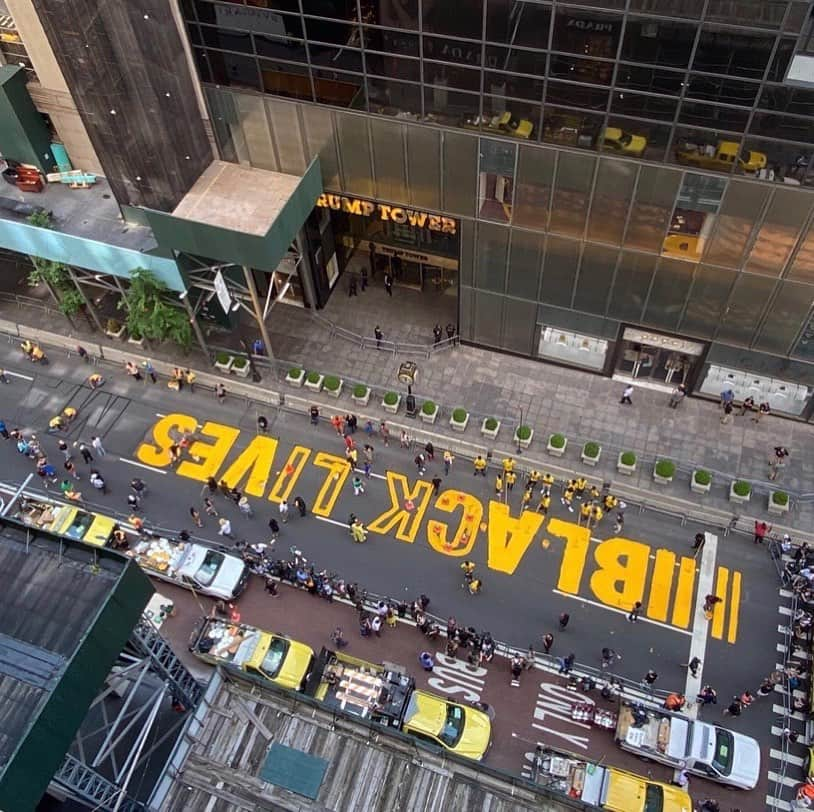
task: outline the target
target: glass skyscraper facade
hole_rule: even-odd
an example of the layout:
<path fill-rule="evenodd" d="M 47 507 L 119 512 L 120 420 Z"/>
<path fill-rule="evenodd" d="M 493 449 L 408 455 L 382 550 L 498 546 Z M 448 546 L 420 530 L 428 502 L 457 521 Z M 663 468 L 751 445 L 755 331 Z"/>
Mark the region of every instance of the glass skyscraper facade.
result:
<path fill-rule="evenodd" d="M 369 245 L 406 247 L 458 289 L 460 336 L 471 343 L 667 386 L 683 381 L 694 391 L 716 396 L 726 386 L 784 413 L 809 418 L 814 410 L 814 79 L 811 28 L 812 3 L 793 0 L 609 0 L 584 4 L 501 0 L 180 0 L 188 39 L 205 93 L 217 142 L 223 158 L 279 171 L 300 172 L 318 154 L 328 195 L 308 227 L 333 280 L 349 256 Z"/>

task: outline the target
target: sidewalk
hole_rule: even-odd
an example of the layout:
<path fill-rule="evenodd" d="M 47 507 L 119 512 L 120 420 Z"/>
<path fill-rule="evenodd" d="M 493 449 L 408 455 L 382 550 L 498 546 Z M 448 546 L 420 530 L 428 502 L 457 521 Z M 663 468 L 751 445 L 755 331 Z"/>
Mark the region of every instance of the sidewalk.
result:
<path fill-rule="evenodd" d="M 597 375 L 471 347 L 459 347 L 418 360 L 419 376 L 414 390 L 419 404 L 429 397 L 442 407 L 435 427 L 419 423 L 414 432 L 447 435 L 454 444 L 470 443 L 472 448 L 493 450 L 495 454 L 516 453 L 512 440 L 513 430 L 521 421 L 535 429 L 534 441 L 523 457 L 565 472 L 576 470 L 643 492 L 650 501 L 672 502 L 701 514 L 710 509 L 721 516 L 739 515 L 745 517 L 766 516 L 769 490 L 777 488 L 791 493 L 793 510 L 776 523 L 800 528 L 814 521 L 814 431 L 810 425 L 771 416 L 757 425 L 745 416 L 724 427 L 717 404 L 698 398 L 686 399 L 676 410 L 668 409 L 666 393 L 636 388 L 632 406 L 619 405 L 622 384 Z M 288 389 L 282 381 L 291 363 L 343 378 L 347 385 L 337 402 L 320 394 L 312 398 L 326 413 L 359 411 L 349 396 L 354 381 L 370 385 L 375 392 L 363 414 L 381 419 L 387 417 L 378 404 L 382 393 L 390 389 L 406 394 L 396 375 L 401 359 L 330 336 L 330 330 L 311 318 L 308 311 L 278 304 L 270 325 L 276 359 L 257 394 L 262 398 L 267 387 L 311 399 L 311 393 Z M 353 311 L 347 309 L 347 297 L 334 296 L 323 314 L 348 329 L 370 334 L 385 304 L 409 324 L 427 295 L 401 288 L 390 302 L 382 289 L 374 287 L 352 299 Z M 130 344 L 112 344 L 118 351 L 196 367 L 202 371 L 212 369 L 198 350 L 181 359 L 164 347 L 142 350 Z M 36 330 L 43 325 L 42 313 L 1 303 L 0 317 Z M 791 449 L 791 459 L 776 483 L 766 481 L 768 452 L 779 443 Z M 678 467 L 674 483 L 658 486 L 652 479 L 653 463 L 660 457 L 672 459 Z M 713 491 L 704 497 L 690 492 L 689 481 L 693 468 L 705 468 L 713 473 Z M 728 502 L 730 482 L 738 477 L 753 482 L 752 500 L 744 506 Z M 452 409 L 461 405 L 471 413 L 468 430 L 462 435 L 449 432 L 448 421 Z M 625 449 L 636 453 L 639 467 L 631 478 L 620 476 L 616 470 L 617 455 Z M 566 455 L 559 461 L 547 456 L 545 446 L 550 433 L 562 433 L 568 440 Z M 586 468 L 579 460 L 584 442 L 597 441 L 603 448 L 597 468 Z M 52 318 L 47 326 L 83 341 L 99 342 L 105 337 L 85 331 L 83 323 L 76 332 Z M 481 420 L 490 415 L 504 421 L 496 442 L 480 437 Z M 398 334 L 395 322 L 387 331 L 387 338 L 419 340 L 411 329 Z M 404 422 L 403 408 L 393 423 Z"/>

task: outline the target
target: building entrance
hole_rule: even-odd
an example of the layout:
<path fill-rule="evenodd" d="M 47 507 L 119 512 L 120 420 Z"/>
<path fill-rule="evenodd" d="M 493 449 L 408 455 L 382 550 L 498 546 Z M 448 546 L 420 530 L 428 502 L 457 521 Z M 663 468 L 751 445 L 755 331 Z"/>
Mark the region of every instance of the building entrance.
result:
<path fill-rule="evenodd" d="M 617 353 L 614 377 L 630 380 L 635 380 L 658 388 L 671 389 L 679 384 L 687 384 L 692 381 L 694 372 L 700 363 L 705 349 L 705 345 L 678 337 L 632 328 L 625 328 Z"/>

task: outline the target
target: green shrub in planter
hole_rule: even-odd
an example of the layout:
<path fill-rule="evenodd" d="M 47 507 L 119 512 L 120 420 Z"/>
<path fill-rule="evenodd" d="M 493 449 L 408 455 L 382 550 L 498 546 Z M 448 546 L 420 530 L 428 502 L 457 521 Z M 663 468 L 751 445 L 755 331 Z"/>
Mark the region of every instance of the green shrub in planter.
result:
<path fill-rule="evenodd" d="M 228 364 L 231 356 L 225 352 L 216 352 L 216 363 L 224 365 Z"/>
<path fill-rule="evenodd" d="M 288 370 L 288 377 L 295 379 L 300 377 L 302 373 L 302 369 L 298 367 L 293 367 Z"/>
<path fill-rule="evenodd" d="M 357 384 L 353 390 L 353 396 L 356 398 L 364 398 L 366 394 L 368 389 L 365 385 L 361 384 Z"/>
<path fill-rule="evenodd" d="M 583 448 L 583 454 L 587 457 L 592 459 L 598 457 L 600 452 L 600 445 L 595 442 L 586 442 Z"/>
<path fill-rule="evenodd" d="M 623 465 L 632 466 L 636 464 L 636 456 L 633 452 L 627 451 L 622 454 L 620 461 Z"/>
<path fill-rule="evenodd" d="M 323 388 L 329 391 L 335 391 L 339 389 L 340 383 L 340 379 L 335 376 L 325 376 L 323 383 Z"/>
<path fill-rule="evenodd" d="M 787 506 L 789 499 L 789 494 L 783 491 L 774 491 L 772 494 L 772 502 L 780 506 Z"/>
<path fill-rule="evenodd" d="M 563 448 L 565 445 L 566 439 L 564 435 L 558 433 L 551 435 L 549 442 L 553 448 Z"/>
<path fill-rule="evenodd" d="M 711 473 L 709 471 L 702 469 L 697 469 L 694 474 L 694 479 L 697 484 L 703 486 L 709 485 L 711 483 L 712 477 Z"/>
<path fill-rule="evenodd" d="M 426 400 L 423 404 L 421 409 L 422 413 L 428 415 L 432 415 L 437 409 L 436 404 L 430 400 Z"/>
<path fill-rule="evenodd" d="M 452 418 L 455 422 L 459 423 L 463 423 L 467 417 L 467 413 L 465 409 L 461 408 L 455 408 L 452 413 Z"/>
<path fill-rule="evenodd" d="M 387 406 L 394 406 L 398 401 L 398 396 L 396 392 L 389 391 L 384 394 L 383 401 Z"/>
<path fill-rule="evenodd" d="M 531 436 L 531 428 L 526 425 L 522 425 L 517 428 L 516 434 L 518 439 L 523 441 L 528 440 Z"/>
<path fill-rule="evenodd" d="M 320 374 L 316 371 L 312 371 L 307 374 L 306 378 L 307 382 L 314 384 L 318 383 L 320 379 Z"/>
<path fill-rule="evenodd" d="M 670 460 L 662 459 L 657 462 L 655 469 L 656 476 L 667 479 L 672 478 L 675 474 L 676 468 L 675 463 Z"/>
<path fill-rule="evenodd" d="M 234 359 L 232 366 L 233 369 L 243 369 L 249 365 L 248 359 L 241 357 Z"/>
<path fill-rule="evenodd" d="M 489 431 L 494 431 L 498 425 L 498 421 L 494 418 L 491 417 L 486 419 L 484 426 L 485 429 Z"/>
<path fill-rule="evenodd" d="M 751 491 L 751 487 L 749 483 L 742 480 L 738 480 L 733 484 L 732 488 L 734 493 L 738 496 L 744 497 L 749 495 Z"/>

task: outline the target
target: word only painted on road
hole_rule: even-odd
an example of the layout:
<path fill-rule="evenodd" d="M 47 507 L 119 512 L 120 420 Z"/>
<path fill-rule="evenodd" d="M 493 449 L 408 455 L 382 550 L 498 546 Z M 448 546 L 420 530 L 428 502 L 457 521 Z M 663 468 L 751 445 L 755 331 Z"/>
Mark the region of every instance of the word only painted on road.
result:
<path fill-rule="evenodd" d="M 695 559 L 625 537 L 595 539 L 587 527 L 527 510 L 513 516 L 510 506 L 499 501 L 482 499 L 461 489 L 447 488 L 434 495 L 432 482 L 388 470 L 384 476 L 389 505 L 366 523 L 368 531 L 411 544 L 422 538 L 437 554 L 455 558 L 467 558 L 484 534 L 489 569 L 513 575 L 533 544 L 550 556 L 557 549 L 548 536 L 563 542 L 556 587 L 562 594 L 588 596 L 608 607 L 628 612 L 638 600 L 643 604 L 642 614 L 651 620 L 681 629 L 689 628 L 695 607 L 697 565 Z M 330 519 L 352 471 L 345 457 L 295 444 L 284 459 L 278 459 L 279 441 L 268 435 L 256 435 L 236 457 L 231 452 L 242 431 L 236 427 L 209 421 L 200 426 L 197 417 L 177 412 L 160 418 L 152 427 L 152 441 L 141 443 L 135 454 L 142 464 L 161 469 L 172 466 L 170 451 L 180 432 L 194 437 L 187 456 L 176 465 L 175 474 L 202 483 L 213 477 L 251 496 L 277 503 L 290 498 L 307 465 L 322 471 L 322 481 L 310 501 L 313 515 Z M 742 575 L 718 566 L 714 590 L 723 600 L 716 605 L 711 627 L 712 637 L 734 643 L 737 637 Z"/>

